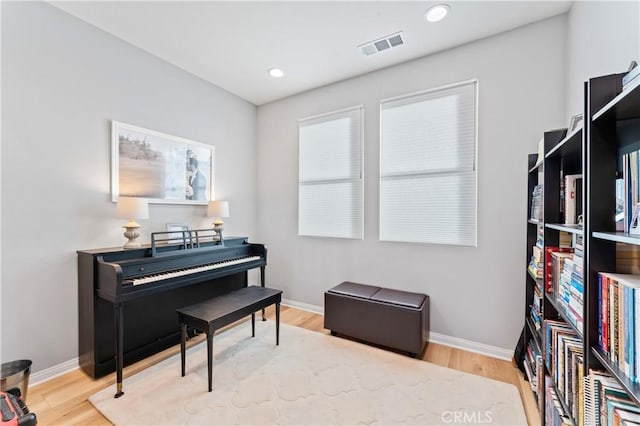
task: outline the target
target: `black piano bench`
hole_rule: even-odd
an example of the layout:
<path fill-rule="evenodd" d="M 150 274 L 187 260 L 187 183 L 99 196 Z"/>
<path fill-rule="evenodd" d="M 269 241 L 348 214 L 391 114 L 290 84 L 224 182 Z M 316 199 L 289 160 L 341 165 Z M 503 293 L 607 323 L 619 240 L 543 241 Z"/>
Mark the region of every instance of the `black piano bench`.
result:
<path fill-rule="evenodd" d="M 213 338 L 215 331 L 251 314 L 252 330 L 252 337 L 255 337 L 255 313 L 275 303 L 276 317 L 276 345 L 279 345 L 279 322 L 282 291 L 276 289 L 254 286 L 250 286 L 182 308 L 177 309 L 179 323 L 181 330 L 181 376 L 185 377 L 187 327 L 192 327 L 206 334 L 207 342 L 208 376 L 208 391 L 212 392 L 213 346 Z"/>
<path fill-rule="evenodd" d="M 367 342 L 391 348 L 408 353 L 412 357 L 420 358 L 425 349 L 428 341 L 429 331 L 429 296 L 418 293 L 413 293 L 363 284 L 344 282 L 339 285 L 325 292 L 325 305 L 324 328 L 331 330 L 332 335 L 341 334 Z"/>

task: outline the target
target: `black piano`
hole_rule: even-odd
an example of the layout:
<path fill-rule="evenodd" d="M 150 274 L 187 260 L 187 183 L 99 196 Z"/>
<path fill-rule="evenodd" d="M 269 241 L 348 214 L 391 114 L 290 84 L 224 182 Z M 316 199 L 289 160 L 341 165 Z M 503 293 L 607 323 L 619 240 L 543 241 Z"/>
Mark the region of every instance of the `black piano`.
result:
<path fill-rule="evenodd" d="M 137 249 L 112 248 L 78 251 L 79 335 L 79 360 L 81 368 L 92 377 L 101 377 L 116 370 L 119 394 L 121 390 L 122 367 L 163 350 L 180 342 L 180 331 L 177 320 L 176 309 L 247 286 L 249 269 L 260 268 L 260 285 L 264 286 L 267 253 L 265 245 L 248 243 L 245 237 L 226 237 L 223 242 L 213 241 L 179 244 L 150 244 Z"/>

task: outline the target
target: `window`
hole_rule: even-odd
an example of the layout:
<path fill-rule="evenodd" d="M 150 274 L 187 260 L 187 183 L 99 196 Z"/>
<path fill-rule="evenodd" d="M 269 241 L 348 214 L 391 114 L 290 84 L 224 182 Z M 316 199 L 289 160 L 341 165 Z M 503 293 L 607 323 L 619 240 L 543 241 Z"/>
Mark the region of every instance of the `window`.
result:
<path fill-rule="evenodd" d="M 380 154 L 380 240 L 442 244 L 476 246 L 477 196 L 476 144 L 477 138 L 477 81 L 473 80 L 419 93 L 381 101 Z"/>
<path fill-rule="evenodd" d="M 362 207 L 362 106 L 360 106 L 300 120 L 299 125 L 299 188 L 298 231 L 300 235 L 362 239 L 363 232 Z"/>

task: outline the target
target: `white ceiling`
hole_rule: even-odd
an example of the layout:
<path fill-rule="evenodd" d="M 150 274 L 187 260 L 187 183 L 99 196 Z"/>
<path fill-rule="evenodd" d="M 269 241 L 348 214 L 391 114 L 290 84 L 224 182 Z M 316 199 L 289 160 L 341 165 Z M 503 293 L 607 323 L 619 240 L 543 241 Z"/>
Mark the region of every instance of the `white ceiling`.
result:
<path fill-rule="evenodd" d="M 479 39 L 565 12 L 571 7 L 571 1 L 448 1 L 452 13 L 440 23 L 428 23 L 423 16 L 427 8 L 439 1 L 324 1 L 261 1 L 255 2 L 233 1 L 100 1 L 53 1 L 53 5 L 181 68 L 229 91 L 257 105 Z M 407 44 L 369 57 L 362 56 L 356 46 L 401 30 L 405 33 Z M 285 76 L 278 79 L 269 76 L 267 70 L 273 66 L 284 70 Z"/>

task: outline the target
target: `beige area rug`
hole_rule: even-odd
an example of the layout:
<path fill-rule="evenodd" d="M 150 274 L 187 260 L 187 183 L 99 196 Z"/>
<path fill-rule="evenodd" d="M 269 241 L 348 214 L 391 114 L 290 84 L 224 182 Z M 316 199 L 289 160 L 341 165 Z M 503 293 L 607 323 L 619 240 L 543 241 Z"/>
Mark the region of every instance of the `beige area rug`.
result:
<path fill-rule="evenodd" d="M 125 396 L 114 400 L 115 385 L 90 396 L 91 403 L 115 425 L 237 424 L 258 425 L 414 424 L 482 424 L 523 425 L 527 422 L 516 386 L 460 372 L 359 343 L 292 326 L 281 324 L 280 346 L 275 346 L 275 326 L 273 321 L 256 321 L 256 338 L 251 338 L 250 321 L 214 337 L 214 392 L 207 392 L 207 372 L 206 343 L 202 342 L 187 352 L 187 375 L 181 378 L 179 354 L 124 380 Z"/>

